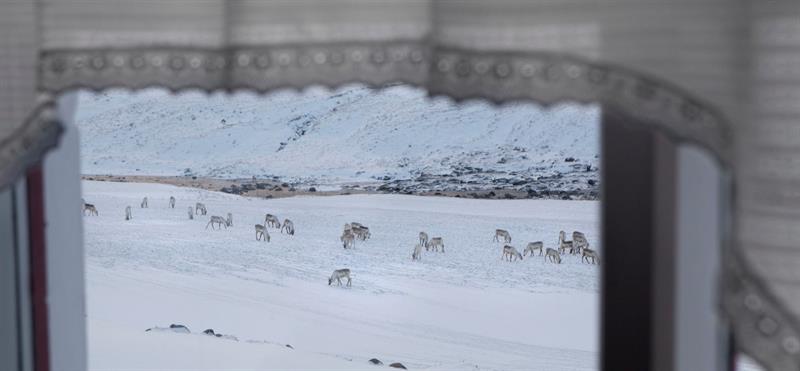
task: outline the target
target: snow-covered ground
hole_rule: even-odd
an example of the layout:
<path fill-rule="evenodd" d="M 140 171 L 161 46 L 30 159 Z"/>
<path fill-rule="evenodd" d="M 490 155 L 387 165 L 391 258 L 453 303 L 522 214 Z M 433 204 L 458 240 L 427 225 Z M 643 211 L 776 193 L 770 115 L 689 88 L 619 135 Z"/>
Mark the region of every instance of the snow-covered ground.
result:
<path fill-rule="evenodd" d="M 381 369 L 367 362 L 376 357 L 385 363 L 400 362 L 410 369 L 447 370 L 596 370 L 598 343 L 598 266 L 582 264 L 577 257 L 566 256 L 562 265 L 546 263 L 540 256 L 517 262 L 501 261 L 501 244 L 492 241 L 495 228 L 509 229 L 515 246 L 521 250 L 530 241 L 543 240 L 546 247 L 555 247 L 558 230 L 585 232 L 591 245 L 599 250 L 599 201 L 494 200 L 388 195 L 317 196 L 265 200 L 166 185 L 86 181 L 83 185 L 85 201 L 96 205 L 101 215 L 85 217 L 90 369 L 95 370 L 218 369 Z M 297 232 L 293 237 L 271 230 L 271 243 L 255 241 L 254 224 L 263 222 L 265 212 L 294 220 Z M 234 227 L 220 230 L 205 229 L 208 217 L 188 220 L 186 208 L 198 201 L 206 203 L 210 215 L 233 214 Z M 373 237 L 348 251 L 338 241 L 344 223 L 356 220 L 369 226 Z M 425 252 L 421 261 L 412 263 L 410 256 L 420 230 L 444 239 L 446 253 Z M 352 288 L 327 286 L 327 277 L 337 268 L 352 269 Z M 194 333 L 148 332 L 144 329 L 175 323 L 187 325 Z M 239 342 L 195 334 L 207 328 L 237 337 Z M 133 221 L 124 221 L 124 208 L 133 206 Z M 143 196 L 149 196 L 149 209 L 138 208 Z M 177 197 L 177 208 L 168 208 L 168 196 Z"/>
<path fill-rule="evenodd" d="M 313 87 L 302 92 L 282 91 L 262 96 L 246 93 L 232 95 L 191 92 L 173 95 L 163 90 L 146 90 L 134 93 L 119 91 L 80 94 L 76 121 L 81 133 L 82 170 L 84 174 L 191 176 L 226 178 L 276 177 L 291 182 L 329 184 L 382 180 L 418 180 L 434 190 L 489 189 L 512 182 L 539 190 L 599 190 L 599 110 L 598 106 L 569 104 L 546 108 L 530 104 L 515 103 L 499 107 L 476 101 L 456 104 L 445 98 L 428 98 L 424 90 L 399 85 L 378 91 L 358 86 L 349 86 L 333 91 Z"/>

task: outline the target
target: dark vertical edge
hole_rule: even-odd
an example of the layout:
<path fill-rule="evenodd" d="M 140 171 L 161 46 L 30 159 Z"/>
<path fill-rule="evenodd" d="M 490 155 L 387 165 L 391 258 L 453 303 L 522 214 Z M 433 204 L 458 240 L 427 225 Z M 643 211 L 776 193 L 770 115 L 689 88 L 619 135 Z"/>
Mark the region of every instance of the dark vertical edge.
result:
<path fill-rule="evenodd" d="M 33 315 L 34 371 L 50 371 L 49 349 L 47 290 L 47 275 L 45 234 L 44 183 L 42 165 L 38 164 L 27 171 L 27 185 L 28 207 L 30 239 L 29 246 L 30 250 L 31 298 Z"/>
<path fill-rule="evenodd" d="M 677 148 L 674 142 L 661 133 L 654 132 L 654 155 L 653 178 L 654 184 L 653 245 L 653 289 L 652 293 L 653 307 L 653 363 L 652 370 L 657 371 L 671 371 L 676 370 L 675 327 L 675 314 L 677 258 L 676 240 L 677 184 Z"/>
<path fill-rule="evenodd" d="M 601 369 L 607 371 L 634 370 L 641 371 L 651 369 L 653 362 L 653 344 L 652 340 L 653 306 L 651 293 L 653 285 L 653 199 L 653 148 L 654 142 L 652 129 L 643 125 L 625 125 L 626 120 L 604 107 L 602 121 L 602 210 L 603 252 L 605 257 L 601 266 Z"/>
<path fill-rule="evenodd" d="M 12 207 L 13 235 L 14 246 L 12 247 L 13 253 L 14 278 L 16 314 L 16 328 L 17 332 L 16 336 L 17 342 L 18 370 L 24 370 L 24 357 L 23 346 L 24 338 L 22 326 L 23 326 L 23 320 L 21 304 L 24 299 L 25 294 L 21 292 L 22 288 L 19 281 L 21 278 L 21 270 L 19 266 L 21 250 L 20 238 L 27 238 L 19 235 L 18 227 L 18 219 L 20 215 L 16 201 L 19 196 L 12 185 L 10 191 L 12 195 L 11 206 Z"/>

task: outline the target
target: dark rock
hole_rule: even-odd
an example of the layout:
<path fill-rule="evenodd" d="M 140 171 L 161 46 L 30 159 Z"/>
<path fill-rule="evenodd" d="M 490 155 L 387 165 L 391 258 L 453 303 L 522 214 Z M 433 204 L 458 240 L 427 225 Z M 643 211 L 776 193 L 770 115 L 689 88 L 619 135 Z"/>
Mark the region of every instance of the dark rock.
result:
<path fill-rule="evenodd" d="M 315 187 L 311 187 L 307 190 L 310 192 L 315 192 L 317 191 Z"/>
<path fill-rule="evenodd" d="M 505 193 L 504 196 L 505 199 L 515 199 L 517 198 L 513 195 L 509 193 Z"/>
<path fill-rule="evenodd" d="M 566 159 L 565 157 L 565 162 L 572 162 L 576 161 L 575 158 L 571 157 L 567 157 Z"/>
<path fill-rule="evenodd" d="M 390 363 L 389 367 L 401 369 L 407 369 L 402 363 L 396 362 L 391 364 Z"/>
<path fill-rule="evenodd" d="M 257 189 L 261 190 L 266 189 L 267 185 L 266 183 L 257 183 L 256 186 Z"/>
<path fill-rule="evenodd" d="M 207 329 L 203 331 L 204 334 L 209 335 L 216 335 L 213 329 Z"/>
<path fill-rule="evenodd" d="M 273 198 L 273 195 L 269 194 L 268 193 L 265 197 L 265 199 L 269 199 Z"/>
<path fill-rule="evenodd" d="M 373 358 L 369 360 L 369 362 L 375 365 L 383 365 L 383 363 L 379 360 L 375 358 Z"/>
<path fill-rule="evenodd" d="M 593 186 L 596 185 L 596 180 L 592 179 L 589 179 L 587 182 L 588 184 Z"/>
<path fill-rule="evenodd" d="M 295 192 L 296 190 L 296 188 L 294 187 L 290 187 L 288 190 L 291 192 Z"/>
<path fill-rule="evenodd" d="M 282 187 L 288 188 L 290 186 L 289 184 L 284 182 L 284 183 L 281 184 Z"/>
<path fill-rule="evenodd" d="M 184 329 L 188 331 L 189 331 L 188 327 L 184 326 L 185 325 L 175 324 L 171 324 L 170 327 L 170 329 Z"/>
<path fill-rule="evenodd" d="M 289 345 L 291 344 L 286 344 L 285 347 L 287 348 L 294 349 L 293 346 Z"/>

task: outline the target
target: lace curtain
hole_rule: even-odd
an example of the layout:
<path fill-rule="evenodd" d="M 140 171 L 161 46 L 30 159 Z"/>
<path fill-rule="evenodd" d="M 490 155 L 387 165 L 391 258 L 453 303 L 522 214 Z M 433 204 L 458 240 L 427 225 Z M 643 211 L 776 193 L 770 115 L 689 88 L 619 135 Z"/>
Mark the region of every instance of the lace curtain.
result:
<path fill-rule="evenodd" d="M 722 312 L 732 320 L 740 346 L 754 357 L 779 369 L 800 369 L 800 299 L 800 275 L 795 268 L 800 265 L 800 191 L 800 103 L 800 0 L 417 0 L 395 1 L 359 0 L 226 0 L 9 0 L 0 11 L 0 186 L 7 183 L 57 141 L 59 130 L 50 102 L 56 93 L 79 87 L 94 88 L 160 86 L 175 90 L 194 88 L 208 91 L 246 89 L 264 92 L 283 87 L 333 86 L 356 81 L 377 87 L 403 81 L 455 99 L 480 98 L 501 102 L 524 99 L 546 104 L 564 101 L 596 102 L 619 109 L 645 124 L 658 126 L 678 139 L 701 144 L 736 174 L 737 188 L 734 246 L 727 255 Z"/>

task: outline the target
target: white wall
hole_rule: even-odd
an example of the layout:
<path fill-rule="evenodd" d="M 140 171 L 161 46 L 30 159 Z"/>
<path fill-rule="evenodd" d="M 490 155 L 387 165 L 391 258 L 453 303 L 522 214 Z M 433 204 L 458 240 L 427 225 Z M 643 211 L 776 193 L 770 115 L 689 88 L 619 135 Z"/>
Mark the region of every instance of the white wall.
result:
<path fill-rule="evenodd" d="M 69 93 L 59 98 L 59 114 L 66 127 L 59 146 L 45 157 L 43 166 L 45 201 L 47 274 L 51 371 L 65 371 L 87 370 L 86 325 L 83 238 L 82 230 L 79 143 L 77 128 L 72 121 L 77 102 L 77 94 Z"/>
<path fill-rule="evenodd" d="M 675 283 L 675 344 L 675 370 L 726 370 L 726 337 L 718 319 L 718 288 L 720 268 L 722 234 L 725 227 L 723 213 L 727 208 L 726 176 L 708 153 L 692 145 L 680 145 L 677 151 L 677 203 L 676 220 L 677 247 Z"/>

